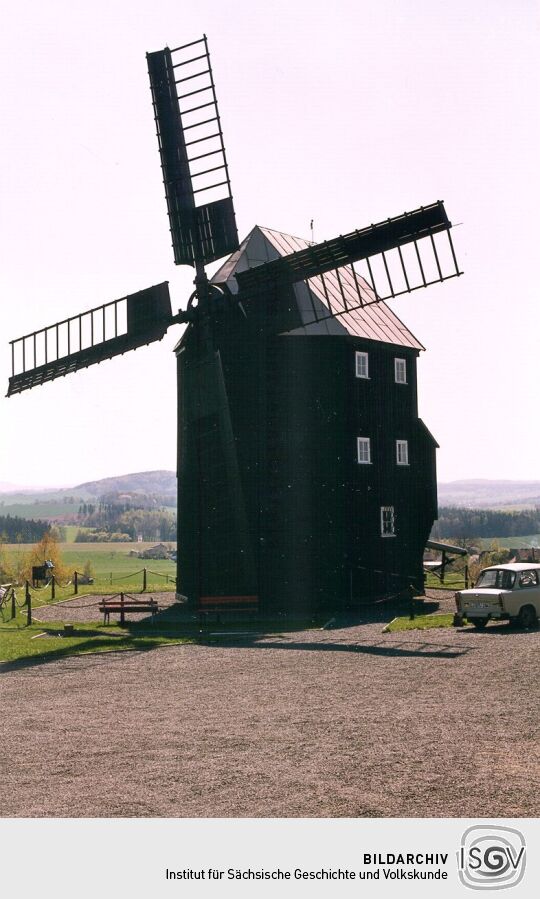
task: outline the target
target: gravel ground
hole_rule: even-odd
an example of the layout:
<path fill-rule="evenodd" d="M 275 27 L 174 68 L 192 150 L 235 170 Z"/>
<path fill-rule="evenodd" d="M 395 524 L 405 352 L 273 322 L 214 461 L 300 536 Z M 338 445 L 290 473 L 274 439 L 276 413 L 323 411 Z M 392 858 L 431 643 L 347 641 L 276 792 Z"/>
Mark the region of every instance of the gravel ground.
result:
<path fill-rule="evenodd" d="M 99 610 L 99 603 L 107 597 L 100 595 L 83 595 L 76 598 L 38 607 L 33 610 L 33 620 L 37 622 L 41 621 L 45 622 L 58 621 L 72 622 L 89 621 L 103 621 L 103 614 Z M 135 600 L 146 601 L 152 598 L 158 602 L 159 610 L 167 609 L 174 605 L 176 601 L 174 592 L 162 593 L 126 594 L 126 603 L 130 601 L 131 595 Z M 152 616 L 148 613 L 134 613 L 130 612 L 126 614 L 126 621 L 137 621 Z M 118 622 L 120 614 L 112 613 L 110 622 Z"/>
<path fill-rule="evenodd" d="M 22 667 L 0 666 L 2 771 L 0 781 L 1 816 L 192 817 L 528 817 L 540 814 L 538 730 L 538 656 L 540 631 L 522 632 L 492 623 L 483 631 L 448 629 L 384 634 L 379 622 L 332 630 L 299 632 L 220 644 L 171 646 L 150 651 L 93 655 Z"/>

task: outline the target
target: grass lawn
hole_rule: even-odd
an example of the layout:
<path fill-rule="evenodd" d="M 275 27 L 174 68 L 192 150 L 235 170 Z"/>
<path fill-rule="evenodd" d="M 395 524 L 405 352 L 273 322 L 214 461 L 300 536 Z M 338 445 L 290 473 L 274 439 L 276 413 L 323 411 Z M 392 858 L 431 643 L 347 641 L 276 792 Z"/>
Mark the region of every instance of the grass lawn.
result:
<path fill-rule="evenodd" d="M 0 663 L 33 661 L 44 662 L 75 655 L 114 651 L 147 650 L 170 644 L 186 644 L 210 639 L 217 644 L 226 637 L 224 630 L 230 634 L 237 630 L 244 634 L 253 629 L 254 636 L 262 630 L 266 633 L 286 632 L 291 629 L 302 629 L 319 625 L 314 622 L 266 622 L 263 629 L 260 624 L 248 623 L 239 623 L 215 626 L 217 633 L 209 632 L 203 635 L 196 630 L 191 634 L 186 634 L 186 624 L 179 625 L 172 622 L 153 625 L 146 621 L 134 622 L 123 628 L 117 623 L 105 625 L 95 622 L 75 622 L 73 635 L 63 636 L 63 622 L 37 622 L 26 626 L 26 613 L 23 609 L 12 622 L 0 619 Z M 406 630 L 452 627 L 453 618 L 452 614 L 418 615 L 412 622 L 407 616 L 397 618 L 385 627 L 385 632 L 393 633 Z M 9 617 L 4 611 L 4 619 Z"/>
<path fill-rule="evenodd" d="M 59 622 L 36 623 L 26 626 L 26 613 L 21 613 L 12 621 L 0 621 L 0 662 L 8 662 L 32 660 L 39 661 L 48 661 L 74 655 L 100 652 L 151 649 L 161 645 L 193 642 L 193 638 L 182 634 L 171 625 L 169 628 L 157 628 L 146 622 L 131 623 L 128 628 L 121 628 L 118 624 L 102 625 L 96 622 L 85 623 L 77 622 L 74 626 L 74 635 L 63 636 L 63 625 Z"/>
<path fill-rule="evenodd" d="M 413 621 L 408 617 L 399 617 L 395 619 L 385 628 L 385 632 L 397 632 L 407 630 L 451 627 L 453 624 L 453 614 L 429 614 L 416 616 Z"/>
<path fill-rule="evenodd" d="M 230 640 L 236 633 L 244 639 L 256 639 L 259 634 L 278 634 L 321 626 L 321 620 L 311 618 L 278 620 L 236 621 L 224 624 L 210 623 L 202 631 L 198 622 L 180 621 L 168 618 L 166 610 L 162 619 L 152 623 L 148 620 L 129 622 L 122 628 L 116 621 L 106 625 L 95 622 L 75 622 L 73 635 L 64 636 L 64 622 L 36 622 L 30 625 L 26 624 L 26 609 L 18 610 L 16 618 L 9 621 L 10 608 L 4 610 L 0 617 L 0 663 L 33 661 L 44 662 L 75 655 L 103 652 L 133 650 L 147 650 L 170 644 L 183 644 L 199 642 L 219 644 Z"/>
<path fill-rule="evenodd" d="M 456 590 L 465 589 L 464 572 L 453 572 L 449 570 L 445 575 L 444 583 L 435 575 L 430 572 L 427 574 L 425 584 L 426 588 L 435 589 L 452 589 Z"/>

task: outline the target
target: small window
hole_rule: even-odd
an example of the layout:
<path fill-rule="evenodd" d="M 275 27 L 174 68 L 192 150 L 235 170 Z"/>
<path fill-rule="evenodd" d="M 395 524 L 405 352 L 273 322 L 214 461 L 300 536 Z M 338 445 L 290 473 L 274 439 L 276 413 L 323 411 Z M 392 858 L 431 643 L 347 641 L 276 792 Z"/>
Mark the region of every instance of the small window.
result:
<path fill-rule="evenodd" d="M 396 461 L 398 465 L 409 465 L 408 452 L 408 441 L 404 440 L 396 440 Z"/>
<path fill-rule="evenodd" d="M 395 536 L 395 514 L 394 507 L 390 506 L 385 506 L 380 509 L 381 521 L 381 536 Z"/>
<path fill-rule="evenodd" d="M 371 464 L 370 443 L 370 438 L 358 437 L 357 440 L 357 460 L 359 464 Z"/>
<path fill-rule="evenodd" d="M 399 358 L 395 358 L 394 362 L 395 364 L 395 382 L 405 384 L 407 383 L 407 377 L 406 360 Z"/>
<path fill-rule="evenodd" d="M 357 351 L 355 354 L 355 370 L 357 378 L 369 379 L 369 355 L 365 352 Z"/>

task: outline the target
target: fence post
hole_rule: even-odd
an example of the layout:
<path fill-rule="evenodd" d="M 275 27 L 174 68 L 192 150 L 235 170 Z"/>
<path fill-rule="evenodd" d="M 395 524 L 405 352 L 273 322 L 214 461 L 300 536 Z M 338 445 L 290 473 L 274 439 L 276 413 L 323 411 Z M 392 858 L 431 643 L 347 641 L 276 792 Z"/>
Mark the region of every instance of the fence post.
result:
<path fill-rule="evenodd" d="M 77 595 L 78 593 L 78 573 L 75 569 L 74 574 L 74 594 Z"/>
<path fill-rule="evenodd" d="M 466 564 L 465 569 L 465 589 L 469 589 L 469 569 L 468 564 Z"/>
<path fill-rule="evenodd" d="M 145 592 L 147 587 L 147 569 L 143 567 L 143 588 L 142 592 Z"/>
<path fill-rule="evenodd" d="M 25 599 L 27 607 L 27 625 L 32 625 L 31 595 L 28 580 L 25 583 Z"/>
<path fill-rule="evenodd" d="M 56 583 L 55 576 L 53 573 L 51 580 L 51 597 L 53 601 L 55 598 L 55 589 Z"/>
<path fill-rule="evenodd" d="M 120 595 L 121 600 L 120 619 L 120 625 L 124 627 L 125 621 L 124 600 L 124 594 L 122 591 Z"/>
<path fill-rule="evenodd" d="M 11 599 L 11 616 L 12 620 L 16 618 L 16 597 L 14 588 L 12 588 Z"/>
<path fill-rule="evenodd" d="M 112 571 L 110 574 L 110 584 L 112 587 L 113 578 Z"/>
<path fill-rule="evenodd" d="M 441 583 L 444 584 L 445 576 L 447 561 L 447 557 L 445 551 L 443 550 L 442 554 L 441 575 Z"/>

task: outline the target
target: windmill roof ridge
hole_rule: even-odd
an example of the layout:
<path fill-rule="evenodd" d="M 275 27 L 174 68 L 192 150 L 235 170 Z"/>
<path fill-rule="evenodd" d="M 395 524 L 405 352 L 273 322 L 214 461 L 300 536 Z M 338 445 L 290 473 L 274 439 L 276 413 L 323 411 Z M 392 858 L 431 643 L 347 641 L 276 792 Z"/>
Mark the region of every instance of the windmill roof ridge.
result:
<path fill-rule="evenodd" d="M 295 241 L 297 241 L 306 245 L 306 247 L 313 246 L 315 245 L 315 242 L 307 240 L 306 238 L 294 235 L 287 231 L 283 231 L 279 229 L 271 228 L 267 226 L 255 225 L 259 230 L 265 234 L 268 233 L 276 234 L 286 238 L 289 238 Z"/>
<path fill-rule="evenodd" d="M 297 327 L 281 333 L 291 336 L 309 335 L 348 336 L 410 348 L 420 352 L 425 349 L 409 329 L 385 302 L 374 300 L 374 291 L 370 284 L 360 273 L 354 274 L 352 265 L 345 265 L 340 268 L 340 277 L 333 271 L 326 272 L 322 284 L 316 277 L 295 284 L 294 288 L 301 320 Z M 237 273 L 271 262 L 314 245 L 305 239 L 259 225 L 255 225 L 241 243 L 239 247 L 221 266 L 211 279 L 213 283 L 226 284 L 233 293 L 238 293 Z M 335 300 L 343 296 L 343 308 L 340 312 L 333 311 L 330 297 Z"/>

